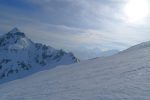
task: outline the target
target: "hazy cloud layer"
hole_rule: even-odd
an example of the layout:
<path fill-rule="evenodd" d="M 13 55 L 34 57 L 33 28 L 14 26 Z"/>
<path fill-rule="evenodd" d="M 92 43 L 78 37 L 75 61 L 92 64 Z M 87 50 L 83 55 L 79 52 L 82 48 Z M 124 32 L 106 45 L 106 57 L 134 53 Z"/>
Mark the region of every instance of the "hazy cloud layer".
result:
<path fill-rule="evenodd" d="M 73 51 L 77 55 L 81 55 L 81 51 L 85 51 L 85 55 L 89 53 L 89 51 L 97 50 L 93 52 L 98 52 L 98 49 L 103 50 L 107 50 L 116 49 L 121 50 L 126 48 L 130 46 L 141 42 L 150 40 L 149 27 L 149 20 L 147 19 L 141 24 L 135 25 L 131 25 L 126 22 L 124 17 L 123 8 L 128 0 L 0 0 L 0 21 L 1 25 L 0 29 L 0 33 L 6 33 L 10 29 L 14 27 L 18 27 L 28 35 L 31 38 L 35 41 L 45 43 L 54 47 L 58 48 L 62 48 L 69 51 Z M 92 56 L 92 51 L 91 54 Z"/>

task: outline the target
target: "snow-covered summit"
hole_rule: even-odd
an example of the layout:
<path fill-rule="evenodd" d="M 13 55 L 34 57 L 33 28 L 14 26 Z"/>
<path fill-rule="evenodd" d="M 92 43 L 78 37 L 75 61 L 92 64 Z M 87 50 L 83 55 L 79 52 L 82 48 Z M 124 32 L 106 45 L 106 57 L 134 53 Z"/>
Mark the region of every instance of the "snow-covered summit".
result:
<path fill-rule="evenodd" d="M 38 43 L 35 43 L 28 38 L 23 32 L 19 31 L 19 29 L 15 28 L 14 29 L 5 34 L 0 37 L 0 83 L 2 83 L 6 81 L 13 80 L 19 78 L 24 77 L 33 73 L 39 71 L 52 68 L 58 65 L 62 65 L 71 64 L 79 61 L 78 60 L 73 54 L 71 54 L 66 52 L 62 50 L 56 50 L 55 48 Z"/>
<path fill-rule="evenodd" d="M 25 37 L 25 34 L 22 32 L 17 28 L 14 28 L 6 34 L 9 36 L 9 35 L 11 36 L 15 35 L 13 36 L 18 36 Z"/>
<path fill-rule="evenodd" d="M 26 46 L 33 45 L 35 44 L 29 39 L 28 40 L 28 36 L 27 38 L 24 33 L 20 31 L 18 30 L 20 29 L 15 28 L 13 29 L 7 33 L 1 36 L 0 39 L 0 49 L 7 49 L 16 48 L 17 46 L 18 50 L 20 48 L 21 49 L 22 48 L 26 48 Z"/>
<path fill-rule="evenodd" d="M 16 27 L 14 28 L 10 31 L 9 32 L 9 33 L 13 33 L 22 32 Z"/>

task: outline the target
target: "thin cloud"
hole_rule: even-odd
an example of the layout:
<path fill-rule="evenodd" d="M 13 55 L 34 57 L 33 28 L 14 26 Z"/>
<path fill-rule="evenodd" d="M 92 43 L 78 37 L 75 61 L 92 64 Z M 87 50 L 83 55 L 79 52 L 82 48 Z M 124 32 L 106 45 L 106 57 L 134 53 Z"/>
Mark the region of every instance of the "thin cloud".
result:
<path fill-rule="evenodd" d="M 41 0 L 22 0 L 21 2 L 29 6 L 33 6 L 32 8 L 25 10 L 26 7 L 22 9 L 18 9 L 18 7 L 15 7 L 6 5 L 0 6 L 0 21 L 1 25 L 0 30 L 5 33 L 10 29 L 14 27 L 19 27 L 23 31 L 33 40 L 37 42 L 41 42 L 52 46 L 57 48 L 61 48 L 70 51 L 72 51 L 79 56 L 81 48 L 90 48 L 87 50 L 93 50 L 94 48 L 98 48 L 104 50 L 117 49 L 121 50 L 138 43 L 149 40 L 149 20 L 141 26 L 132 26 L 125 23 L 123 19 L 122 8 L 126 0 L 82 0 Z"/>

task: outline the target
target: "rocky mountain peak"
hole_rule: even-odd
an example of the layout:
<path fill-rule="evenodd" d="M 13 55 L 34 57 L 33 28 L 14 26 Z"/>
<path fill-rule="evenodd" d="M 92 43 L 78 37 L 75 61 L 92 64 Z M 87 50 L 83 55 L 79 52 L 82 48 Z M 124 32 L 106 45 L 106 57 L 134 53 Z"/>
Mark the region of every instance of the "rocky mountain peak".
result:
<path fill-rule="evenodd" d="M 12 33 L 22 32 L 16 27 L 14 28 L 9 32 Z"/>
<path fill-rule="evenodd" d="M 22 32 L 16 27 L 14 28 L 6 34 L 8 35 L 6 36 L 10 36 L 13 37 L 14 36 L 18 36 L 25 37 L 25 34 Z"/>
<path fill-rule="evenodd" d="M 27 37 L 26 37 L 24 33 L 19 30 L 18 28 L 14 28 L 6 34 L 0 37 L 0 78 L 0 83 L 1 83 L 12 80 L 18 79 L 18 77 L 19 75 L 19 78 L 24 77 L 39 71 L 46 69 L 50 69 L 57 66 L 62 65 L 66 65 L 75 63 L 79 61 L 74 55 L 66 52 L 62 50 L 56 50 L 55 48 L 39 43 L 35 43 Z M 2 80 L 4 81 L 1 81 Z"/>

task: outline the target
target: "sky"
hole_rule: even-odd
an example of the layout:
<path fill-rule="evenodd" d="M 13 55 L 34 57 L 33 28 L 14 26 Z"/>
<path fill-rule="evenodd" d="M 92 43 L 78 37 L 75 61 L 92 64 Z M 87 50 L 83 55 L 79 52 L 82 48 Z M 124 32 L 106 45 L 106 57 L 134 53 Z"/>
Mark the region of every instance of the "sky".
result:
<path fill-rule="evenodd" d="M 93 57 L 93 55 L 98 56 L 99 52 L 110 50 L 123 50 L 127 48 L 136 44 L 150 40 L 150 15 L 149 6 L 150 4 L 148 0 L 0 0 L 0 34 L 6 33 L 14 27 L 18 27 L 22 31 L 30 38 L 34 41 L 49 45 L 58 49 L 62 49 L 73 52 L 77 56 L 82 59 L 87 59 Z"/>

